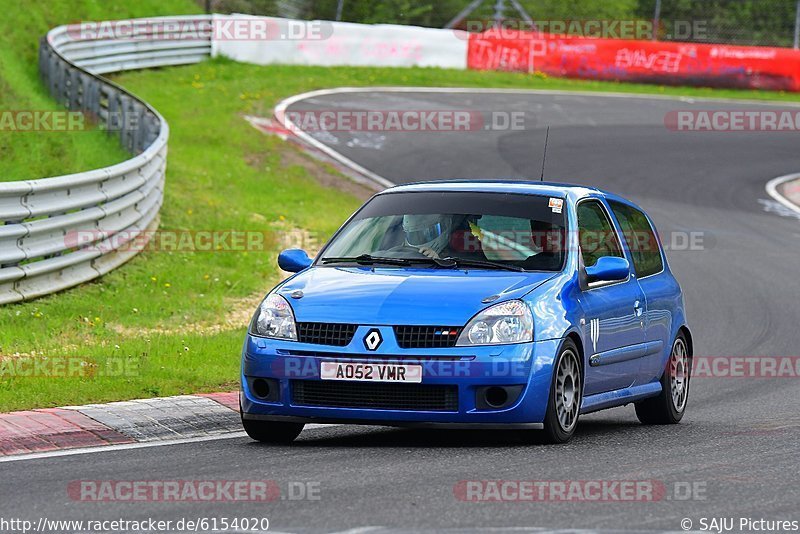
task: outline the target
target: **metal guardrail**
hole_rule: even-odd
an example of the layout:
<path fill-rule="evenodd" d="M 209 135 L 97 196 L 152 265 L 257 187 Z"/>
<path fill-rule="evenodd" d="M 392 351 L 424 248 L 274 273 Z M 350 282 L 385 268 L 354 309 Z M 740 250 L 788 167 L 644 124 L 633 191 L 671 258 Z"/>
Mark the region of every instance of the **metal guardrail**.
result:
<path fill-rule="evenodd" d="M 132 258 L 141 247 L 125 246 L 133 238 L 139 243 L 158 227 L 163 195 L 169 130 L 166 121 L 154 108 L 121 87 L 103 78 L 99 74 L 134 69 L 197 63 L 211 55 L 211 16 L 168 17 L 195 24 L 204 30 L 189 41 L 182 36 L 160 33 L 129 40 L 83 38 L 75 26 L 60 26 L 50 31 L 39 45 L 39 72 L 53 97 L 70 110 L 84 112 L 96 118 L 110 134 L 118 135 L 122 144 L 134 157 L 116 165 L 87 172 L 49 178 L 0 183 L 0 304 L 35 298 L 71 287 L 103 275 Z"/>

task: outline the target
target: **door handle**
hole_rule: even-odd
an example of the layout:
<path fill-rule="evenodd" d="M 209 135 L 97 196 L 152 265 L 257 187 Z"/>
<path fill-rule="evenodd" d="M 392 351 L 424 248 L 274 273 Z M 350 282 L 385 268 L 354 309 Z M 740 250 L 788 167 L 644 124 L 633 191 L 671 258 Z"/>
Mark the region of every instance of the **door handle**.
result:
<path fill-rule="evenodd" d="M 642 305 L 641 307 L 641 303 L 638 299 L 634 304 L 635 315 L 638 317 L 641 317 L 643 312 Z"/>

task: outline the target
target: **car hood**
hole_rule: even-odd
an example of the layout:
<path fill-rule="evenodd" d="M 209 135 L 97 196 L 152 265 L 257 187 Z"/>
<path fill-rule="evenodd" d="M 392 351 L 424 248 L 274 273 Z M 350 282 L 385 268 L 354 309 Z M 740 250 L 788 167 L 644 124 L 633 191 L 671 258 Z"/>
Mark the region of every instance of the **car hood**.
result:
<path fill-rule="evenodd" d="M 551 272 L 526 272 L 436 269 L 372 268 L 367 267 L 313 267 L 291 278 L 277 290 L 291 303 L 297 320 L 301 322 L 326 322 L 368 325 L 422 325 L 461 326 L 481 310 L 489 306 L 481 300 L 494 295 L 499 295 L 498 301 L 520 298 L 556 274 Z M 292 298 L 297 296 L 302 291 L 302 298 Z"/>

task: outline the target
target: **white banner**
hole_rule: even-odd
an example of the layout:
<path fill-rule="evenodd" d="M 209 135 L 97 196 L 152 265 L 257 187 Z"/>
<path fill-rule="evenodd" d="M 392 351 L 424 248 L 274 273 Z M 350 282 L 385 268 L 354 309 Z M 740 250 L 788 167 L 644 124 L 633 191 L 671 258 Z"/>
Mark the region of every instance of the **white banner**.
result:
<path fill-rule="evenodd" d="M 459 31 L 395 25 L 370 25 L 321 21 L 306 21 L 234 14 L 236 15 L 215 15 L 212 33 L 212 56 L 222 55 L 237 61 L 259 64 L 284 64 L 328 66 L 438 67 L 460 69 L 467 69 L 468 33 Z"/>

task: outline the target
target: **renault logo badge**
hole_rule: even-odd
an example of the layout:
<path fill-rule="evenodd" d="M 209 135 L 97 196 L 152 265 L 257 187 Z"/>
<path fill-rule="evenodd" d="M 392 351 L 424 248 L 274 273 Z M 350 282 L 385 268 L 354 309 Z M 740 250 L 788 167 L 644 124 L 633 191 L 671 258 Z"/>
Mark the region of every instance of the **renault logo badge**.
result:
<path fill-rule="evenodd" d="M 364 338 L 364 344 L 367 349 L 371 351 L 376 351 L 382 342 L 382 337 L 378 329 L 371 329 Z"/>

